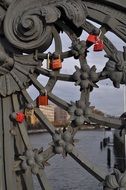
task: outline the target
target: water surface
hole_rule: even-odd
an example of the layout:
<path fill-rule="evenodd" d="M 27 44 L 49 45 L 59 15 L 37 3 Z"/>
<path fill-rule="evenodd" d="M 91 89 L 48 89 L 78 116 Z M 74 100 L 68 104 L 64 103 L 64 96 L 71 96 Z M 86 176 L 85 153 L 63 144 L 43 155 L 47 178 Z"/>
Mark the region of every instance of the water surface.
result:
<path fill-rule="evenodd" d="M 61 155 L 56 155 L 56 156 L 52 158 L 49 162 L 51 165 L 46 168 L 46 173 L 48 177 L 49 181 L 53 188 L 53 190 L 102 190 L 102 184 L 99 182 L 92 176 L 86 171 L 77 163 L 69 156 L 68 157 L 64 159 Z M 100 149 L 100 140 L 101 142 L 104 137 L 106 137 L 110 136 L 112 141 L 112 134 L 111 132 L 97 131 L 80 131 L 76 134 L 75 139 L 79 139 L 79 141 L 76 145 L 77 149 L 81 152 L 91 161 L 95 164 L 99 166 L 103 171 L 107 171 L 108 173 L 107 164 L 107 153 L 106 149 L 102 151 Z M 51 142 L 51 138 L 49 134 L 47 133 L 42 133 L 44 134 L 39 134 L 31 135 L 30 138 L 34 148 L 41 147 L 43 146 L 45 150 L 49 145 L 47 143 Z M 40 190 L 41 189 L 38 184 L 36 179 L 35 182 L 35 188 L 36 190 Z M 113 163 L 112 166 L 113 168 Z"/>

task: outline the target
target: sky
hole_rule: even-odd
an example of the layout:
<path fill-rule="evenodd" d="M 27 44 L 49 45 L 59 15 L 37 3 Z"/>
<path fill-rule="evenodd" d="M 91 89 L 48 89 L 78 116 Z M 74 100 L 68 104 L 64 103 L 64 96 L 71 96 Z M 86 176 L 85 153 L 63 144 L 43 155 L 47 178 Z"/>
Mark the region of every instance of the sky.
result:
<path fill-rule="evenodd" d="M 120 116 L 123 112 L 124 108 L 123 104 L 124 96 L 124 86 L 122 85 L 120 89 L 118 89 L 114 88 L 112 83 L 108 78 L 107 80 L 101 81 L 98 83 L 99 87 L 99 89 L 94 89 L 91 95 L 90 99 L 91 105 L 95 106 L 98 109 L 106 113 L 111 115 Z M 71 101 L 75 101 L 80 99 L 80 93 L 79 89 L 81 88 L 75 86 L 74 83 L 68 82 L 58 81 L 55 86 L 53 90 L 53 93 L 63 99 L 69 102 Z M 101 72 L 104 67 L 108 59 L 103 56 L 106 54 L 104 51 L 100 52 L 93 52 L 93 48 L 90 48 L 89 51 L 87 58 L 87 61 L 90 66 L 96 65 L 98 73 L 100 70 Z M 61 73 L 69 74 L 73 74 L 75 71 L 75 65 L 79 65 L 79 61 L 72 58 L 69 58 L 64 60 L 63 64 L 63 68 L 61 69 Z M 125 44 L 125 43 L 112 33 L 108 32 L 106 35 L 116 47 L 117 49 L 122 51 Z M 63 51 L 67 51 L 71 45 L 71 41 L 69 39 L 66 34 L 62 33 L 61 36 L 63 47 Z M 34 99 L 38 96 L 38 92 L 32 85 L 28 90 L 29 93 L 32 97 Z M 37 78 L 42 84 L 43 86 L 47 84 L 48 78 L 41 75 Z M 84 31 L 80 38 L 82 40 L 86 40 L 87 36 L 89 35 L 85 32 Z M 46 52 L 54 52 L 54 42 L 52 45 Z M 44 64 L 44 68 L 46 64 L 46 62 L 45 61 Z"/>

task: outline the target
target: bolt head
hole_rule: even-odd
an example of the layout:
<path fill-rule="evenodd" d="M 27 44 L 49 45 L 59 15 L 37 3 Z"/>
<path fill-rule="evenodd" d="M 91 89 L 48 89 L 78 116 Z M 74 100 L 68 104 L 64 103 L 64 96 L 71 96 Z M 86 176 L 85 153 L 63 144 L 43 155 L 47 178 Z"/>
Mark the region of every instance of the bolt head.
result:
<path fill-rule="evenodd" d="M 87 80 L 82 80 L 80 84 L 82 89 L 87 89 L 89 86 L 89 81 Z"/>
<path fill-rule="evenodd" d="M 84 121 L 84 116 L 78 116 L 77 118 L 76 116 L 75 123 L 77 126 L 83 125 Z"/>
<path fill-rule="evenodd" d="M 64 139 L 63 141 L 62 139 L 58 142 L 59 146 L 63 146 L 64 148 L 65 144 Z"/>
<path fill-rule="evenodd" d="M 34 107 L 35 106 L 31 103 L 27 104 L 27 106 L 28 109 L 33 109 Z"/>
<path fill-rule="evenodd" d="M 88 64 L 83 64 L 81 68 L 82 71 L 85 72 L 89 72 L 90 70 L 90 68 Z"/>
<path fill-rule="evenodd" d="M 54 142 L 56 142 L 61 140 L 61 136 L 58 134 L 54 134 L 53 137 L 52 137 Z"/>
<path fill-rule="evenodd" d="M 88 73 L 87 72 L 83 72 L 81 75 L 81 79 L 84 80 L 88 79 L 89 77 Z"/>
<path fill-rule="evenodd" d="M 33 165 L 31 170 L 34 175 L 38 174 L 39 170 L 39 168 L 36 164 L 34 165 Z"/>
<path fill-rule="evenodd" d="M 83 115 L 83 110 L 79 108 L 75 110 L 75 114 L 76 116 L 80 116 Z"/>
<path fill-rule="evenodd" d="M 88 107 L 85 111 L 85 115 L 90 115 L 91 113 L 91 109 L 89 108 Z"/>
<path fill-rule="evenodd" d="M 27 150 L 25 154 L 27 158 L 29 158 L 30 159 L 34 157 L 34 152 L 31 150 Z"/>
<path fill-rule="evenodd" d="M 73 150 L 73 145 L 71 144 L 67 144 L 65 147 L 65 149 L 67 153 L 71 153 Z"/>
<path fill-rule="evenodd" d="M 16 112 L 14 112 L 10 115 L 11 119 L 15 120 L 16 118 Z"/>
<path fill-rule="evenodd" d="M 21 166 L 23 170 L 27 170 L 28 166 L 26 162 L 27 161 L 23 161 L 21 165 Z"/>
<path fill-rule="evenodd" d="M 55 148 L 55 152 L 58 154 L 62 154 L 63 152 L 63 147 L 61 146 L 56 146 Z"/>
<path fill-rule="evenodd" d="M 11 135 L 16 136 L 17 133 L 16 132 L 15 128 L 14 128 L 10 129 L 10 131 Z"/>
<path fill-rule="evenodd" d="M 35 161 L 38 163 L 42 163 L 44 159 L 42 155 L 36 154 L 35 157 Z"/>
<path fill-rule="evenodd" d="M 33 166 L 35 163 L 34 159 L 29 159 L 28 158 L 27 163 L 29 166 Z"/>
<path fill-rule="evenodd" d="M 84 110 L 86 106 L 84 101 L 80 100 L 81 101 L 77 101 L 76 104 L 78 108 L 82 108 L 82 110 Z"/>
<path fill-rule="evenodd" d="M 70 142 L 72 139 L 71 133 L 68 131 L 66 131 L 64 132 L 62 137 L 65 142 Z"/>

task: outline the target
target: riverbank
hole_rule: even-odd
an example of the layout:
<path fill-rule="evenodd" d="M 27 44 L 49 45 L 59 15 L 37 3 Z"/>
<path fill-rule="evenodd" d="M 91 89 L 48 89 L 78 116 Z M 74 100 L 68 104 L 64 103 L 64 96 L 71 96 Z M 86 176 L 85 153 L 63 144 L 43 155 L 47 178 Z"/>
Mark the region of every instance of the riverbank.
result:
<path fill-rule="evenodd" d="M 89 127 L 81 126 L 79 130 L 80 131 L 103 131 L 108 130 L 104 127 L 100 127 L 100 128 L 92 126 Z M 28 132 L 30 134 L 34 134 L 43 133 L 47 133 L 49 132 L 45 129 L 29 129 Z M 63 127 L 59 127 L 59 128 L 57 126 L 56 130 L 59 130 L 60 129 L 63 130 Z"/>

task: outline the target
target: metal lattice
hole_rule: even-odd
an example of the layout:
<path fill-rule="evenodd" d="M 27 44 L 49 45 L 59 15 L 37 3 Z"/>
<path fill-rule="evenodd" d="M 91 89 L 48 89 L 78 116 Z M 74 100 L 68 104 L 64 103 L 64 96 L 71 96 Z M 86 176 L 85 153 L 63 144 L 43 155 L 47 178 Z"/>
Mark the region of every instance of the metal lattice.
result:
<path fill-rule="evenodd" d="M 47 190 L 51 189 L 44 171 L 45 164 L 49 159 L 57 154 L 65 156 L 70 156 L 92 175 L 101 182 L 104 182 L 104 189 L 106 190 L 126 188 L 125 183 L 125 173 L 121 174 L 118 170 L 114 170 L 113 174 L 109 176 L 87 160 L 76 149 L 74 142 L 74 137 L 80 126 L 85 122 L 91 121 L 109 126 L 112 128 L 118 128 L 123 122 L 119 119 L 108 118 L 94 114 L 90 106 L 89 99 L 90 93 L 93 89 L 98 87 L 97 82 L 108 78 L 112 80 L 114 87 L 119 88 L 121 84 L 126 84 L 126 49 L 124 46 L 124 51 L 120 52 L 105 35 L 108 31 L 112 32 L 125 42 L 126 40 L 126 3 L 122 0 L 118 1 L 108 0 L 101 1 L 83 0 L 62 0 L 49 0 L 45 1 L 41 0 L 1 0 L 0 5 L 0 94 L 0 156 L 0 189 L 8 190 L 33 190 L 32 174 L 36 175 L 42 189 Z M 67 111 L 71 117 L 71 122 L 68 130 L 64 131 L 56 132 L 54 127 L 39 109 L 26 90 L 32 83 L 42 96 L 47 91 L 49 100 Z M 33 109 L 35 114 L 42 124 L 52 136 L 52 145 L 46 150 L 33 150 L 29 140 L 27 129 L 27 121 L 17 122 L 16 118 L 18 113 L 25 113 L 25 108 Z M 101 33 L 100 38 L 104 43 L 104 49 L 109 59 L 105 66 L 101 72 L 97 72 L 96 66 L 90 67 L 87 62 L 87 57 L 88 49 L 92 44 L 87 42 L 85 38 L 82 42 L 79 38 L 84 31 L 97 36 Z M 72 75 L 62 74 L 60 70 L 44 69 L 41 62 L 48 59 L 48 54 L 44 52 L 49 48 L 54 38 L 55 52 L 49 52 L 50 59 L 56 59 L 60 56 L 63 66 L 63 61 L 68 58 L 73 57 L 80 63 L 80 67 L 75 66 L 75 71 Z M 66 82 L 74 82 L 76 86 L 80 86 L 81 95 L 78 101 L 69 103 L 54 95 L 52 91 L 55 85 L 58 80 Z M 71 50 L 64 52 L 62 50 L 62 41 L 60 35 L 61 32 L 65 32 L 71 41 Z M 41 74 L 49 78 L 45 87 L 36 78 Z M 87 20 L 90 20 L 100 24 L 101 28 L 97 28 Z"/>

